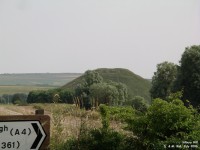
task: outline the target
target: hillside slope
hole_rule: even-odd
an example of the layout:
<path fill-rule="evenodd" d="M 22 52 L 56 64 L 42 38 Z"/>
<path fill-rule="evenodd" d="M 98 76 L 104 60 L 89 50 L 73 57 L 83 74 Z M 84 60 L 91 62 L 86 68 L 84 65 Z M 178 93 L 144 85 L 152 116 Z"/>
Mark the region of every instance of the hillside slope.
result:
<path fill-rule="evenodd" d="M 151 83 L 147 80 L 141 77 L 126 69 L 118 68 L 113 69 L 101 68 L 102 69 L 98 69 L 94 70 L 96 71 L 102 76 L 104 81 L 106 82 L 110 80 L 116 82 L 120 82 L 125 84 L 125 86 L 126 84 L 128 89 L 128 93 L 131 97 L 134 96 L 141 96 L 145 98 L 149 103 L 150 101 L 150 95 L 149 91 L 151 86 Z M 63 86 L 62 88 L 74 88 L 79 84 L 83 82 L 83 75 L 79 77 Z"/>

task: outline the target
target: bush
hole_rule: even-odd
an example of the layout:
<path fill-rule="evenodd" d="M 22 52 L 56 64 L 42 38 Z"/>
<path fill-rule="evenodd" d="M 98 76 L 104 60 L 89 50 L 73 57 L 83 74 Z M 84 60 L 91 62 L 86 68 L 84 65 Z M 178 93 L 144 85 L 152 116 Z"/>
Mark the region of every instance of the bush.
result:
<path fill-rule="evenodd" d="M 95 129 L 91 130 L 87 133 L 82 134 L 79 139 L 72 138 L 67 141 L 63 146 L 63 148 L 71 150 L 122 150 L 124 143 L 123 145 L 124 138 L 125 136 L 117 132 L 110 129 L 106 130 L 105 131 L 102 127 L 101 129 Z"/>
<path fill-rule="evenodd" d="M 102 128 L 96 129 L 88 129 L 83 126 L 82 127 L 80 130 L 80 134 L 77 139 L 75 138 L 71 138 L 63 145 L 63 149 L 78 150 L 119 150 L 123 149 L 124 145 L 124 143 L 123 145 L 125 137 L 124 135 L 109 128 L 109 115 L 108 106 L 104 105 L 100 105 L 99 109 L 100 111 L 102 122 Z"/>
<path fill-rule="evenodd" d="M 131 99 L 125 102 L 124 105 L 126 105 L 131 106 L 139 112 L 143 113 L 147 111 L 148 106 L 147 103 L 146 103 L 144 98 L 140 96 L 136 96 Z"/>
<path fill-rule="evenodd" d="M 180 143 L 183 141 L 199 141 L 200 139 L 200 133 L 199 116 L 196 112 L 192 107 L 189 108 L 185 107 L 182 101 L 178 99 L 169 102 L 159 99 L 155 99 L 152 104 L 149 108 L 146 114 L 140 117 L 128 121 L 128 130 L 132 131 L 135 136 L 136 136 L 133 141 L 137 147 L 137 149 L 163 149 L 164 145 Z"/>
<path fill-rule="evenodd" d="M 135 116 L 135 110 L 130 106 L 122 106 L 124 107 L 116 106 L 112 106 L 114 107 L 109 107 L 108 111 L 109 111 L 111 121 L 112 120 L 118 121 L 122 121 L 122 122 L 128 119 L 136 117 Z"/>
<path fill-rule="evenodd" d="M 54 119 L 57 124 L 53 125 L 57 128 L 55 130 L 57 134 L 53 133 L 51 144 L 52 144 L 51 148 L 54 149 L 77 150 L 101 150 L 99 149 L 108 150 L 141 150 L 146 149 L 150 150 L 155 149 L 165 149 L 165 146 L 169 145 L 179 145 L 183 146 L 183 141 L 191 142 L 196 141 L 200 141 L 200 116 L 197 112 L 193 107 L 186 108 L 183 103 L 178 97 L 180 96 L 175 94 L 168 98 L 168 102 L 161 99 L 155 99 L 152 104 L 145 113 L 141 113 L 138 115 L 135 110 L 131 107 L 111 107 L 104 105 L 100 105 L 99 109 L 102 121 L 102 127 L 95 129 L 88 128 L 86 121 L 87 121 L 88 111 L 77 113 L 77 117 L 80 117 L 81 121 L 80 129 L 77 133 L 76 137 L 71 137 L 63 136 L 64 126 L 61 126 L 60 122 L 62 122 L 62 114 L 65 114 L 61 111 L 60 113 L 56 111 L 56 114 Z M 124 132 L 122 133 L 111 129 L 109 126 L 110 117 L 118 118 L 120 122 L 123 121 L 127 124 L 127 128 L 128 132 Z"/>

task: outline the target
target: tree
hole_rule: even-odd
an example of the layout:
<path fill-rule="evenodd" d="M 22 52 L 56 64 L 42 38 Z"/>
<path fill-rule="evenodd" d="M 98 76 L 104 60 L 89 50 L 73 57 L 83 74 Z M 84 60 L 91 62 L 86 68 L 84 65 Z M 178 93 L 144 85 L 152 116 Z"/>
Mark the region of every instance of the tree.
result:
<path fill-rule="evenodd" d="M 93 84 L 90 88 L 90 96 L 95 99 L 99 101 L 98 102 L 99 104 L 103 104 L 116 105 L 118 101 L 118 97 L 119 95 L 118 91 L 116 87 L 107 83 L 99 83 L 97 84 Z"/>
<path fill-rule="evenodd" d="M 154 75 L 152 79 L 152 86 L 150 91 L 152 99 L 156 98 L 159 98 L 166 99 L 167 95 L 168 97 L 171 92 L 173 87 L 173 85 L 177 75 L 177 67 L 174 63 L 166 62 L 166 61 L 157 65 L 157 70 L 158 71 L 154 72 Z"/>
<path fill-rule="evenodd" d="M 75 94 L 73 90 L 65 89 L 63 91 L 62 89 L 59 93 L 61 102 L 64 102 L 69 104 L 73 104 L 73 98 L 74 94 Z"/>
<path fill-rule="evenodd" d="M 88 99 L 90 93 L 89 92 L 89 86 L 88 88 L 87 84 L 78 84 L 76 88 L 75 89 L 75 104 L 81 108 L 85 107 L 89 107 L 90 106 L 90 102 L 89 97 Z"/>
<path fill-rule="evenodd" d="M 200 140 L 200 134 L 199 115 L 192 107 L 188 108 L 184 106 L 183 102 L 179 99 L 175 99 L 169 102 L 165 100 L 159 99 L 155 99 L 152 104 L 148 109 L 147 113 L 142 116 L 134 118 L 133 120 L 128 120 L 128 129 L 133 132 L 135 149 L 164 149 L 164 145 L 168 145 L 169 144 L 173 145 L 178 143 L 182 144 L 182 141 L 196 141 Z"/>
<path fill-rule="evenodd" d="M 13 95 L 12 99 L 12 103 L 15 104 L 25 104 L 27 99 L 27 94 L 21 93 L 17 93 Z"/>
<path fill-rule="evenodd" d="M 82 109 L 83 106 L 88 109 L 91 107 L 90 96 L 90 88 L 93 84 L 97 84 L 102 82 L 103 80 L 104 79 L 100 76 L 98 72 L 89 70 L 85 72 L 83 78 L 83 83 L 78 85 L 77 86 L 75 89 L 75 97 L 79 99 L 80 104 L 79 104 Z"/>
<path fill-rule="evenodd" d="M 54 94 L 54 91 L 53 90 L 45 91 L 40 90 L 42 91 L 37 90 L 39 91 L 33 91 L 29 92 L 27 99 L 27 103 L 48 103 L 52 102 Z"/>
<path fill-rule="evenodd" d="M 118 100 L 117 105 L 122 105 L 128 98 L 128 93 L 127 86 L 124 84 L 123 83 L 110 81 L 110 82 L 107 83 L 116 87 L 118 92 L 118 99 L 117 97 Z"/>
<path fill-rule="evenodd" d="M 184 100 L 188 99 L 194 106 L 196 106 L 200 104 L 200 44 L 199 46 L 195 46 L 187 47 L 184 52 L 181 59 L 180 64 L 179 70 L 176 82 L 176 90 L 180 90 L 183 89 L 183 98 Z"/>
<path fill-rule="evenodd" d="M 125 105 L 129 105 L 132 106 L 132 107 L 140 112 L 146 112 L 148 107 L 146 102 L 144 98 L 140 96 L 136 96 L 130 100 L 126 101 L 125 104 Z"/>
<path fill-rule="evenodd" d="M 85 86 L 89 86 L 88 87 L 92 85 L 93 84 L 97 83 L 101 83 L 103 80 L 103 79 L 99 74 L 98 72 L 89 70 L 85 72 L 84 79 L 87 85 Z"/>
<path fill-rule="evenodd" d="M 11 102 L 13 95 L 9 94 L 3 94 L 1 98 L 1 101 L 7 104 L 10 103 L 11 103 Z"/>

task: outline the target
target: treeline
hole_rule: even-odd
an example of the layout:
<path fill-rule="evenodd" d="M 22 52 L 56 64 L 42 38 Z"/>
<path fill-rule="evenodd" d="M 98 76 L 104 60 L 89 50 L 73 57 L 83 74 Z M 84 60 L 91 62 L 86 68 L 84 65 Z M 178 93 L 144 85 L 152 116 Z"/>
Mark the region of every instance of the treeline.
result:
<path fill-rule="evenodd" d="M 44 91 L 33 91 L 29 93 L 27 100 L 28 103 L 37 103 L 39 102 L 50 103 L 54 102 L 56 98 L 59 99 L 58 102 L 79 104 L 81 108 L 82 107 L 95 107 L 101 104 L 106 104 L 114 106 L 121 105 L 133 104 L 137 98 L 128 96 L 128 94 L 126 85 L 121 83 L 111 81 L 105 82 L 98 72 L 89 70 L 85 72 L 84 76 L 83 81 L 74 88 L 70 89 L 59 89 Z M 166 61 L 157 65 L 157 70 L 154 74 L 152 81 L 152 86 L 150 92 L 152 100 L 156 98 L 167 99 L 171 93 L 182 91 L 182 99 L 186 105 L 191 104 L 196 107 L 199 105 L 200 93 L 200 46 L 190 46 L 192 47 L 187 47 L 182 55 L 179 65 Z M 145 100 L 139 100 L 139 103 L 145 104 Z"/>
<path fill-rule="evenodd" d="M 126 84 L 110 81 L 105 82 L 98 72 L 87 70 L 83 76 L 83 81 L 74 88 L 62 88 L 44 91 L 32 91 L 28 94 L 18 93 L 12 95 L 5 94 L 0 97 L 0 103 L 36 103 L 52 103 L 56 101 L 62 103 L 75 104 L 81 107 L 88 107 L 86 108 L 96 107 L 100 104 L 105 104 L 113 106 L 124 105 L 133 105 L 138 102 L 139 104 L 146 105 L 146 101 L 141 97 L 132 97 L 128 95 L 127 88 Z M 166 61 L 157 65 L 157 70 L 154 74 L 152 81 L 152 86 L 150 92 L 152 100 L 156 98 L 167 99 L 171 93 L 182 91 L 182 96 L 181 98 L 186 105 L 192 104 L 193 106 L 198 107 L 199 103 L 200 95 L 200 46 L 190 46 L 192 47 L 187 47 L 182 55 L 179 65 Z"/>
<path fill-rule="evenodd" d="M 93 107 L 97 107 L 101 104 L 106 104 L 112 106 L 116 106 L 131 105 L 135 107 L 141 106 L 143 110 L 147 108 L 147 106 L 146 102 L 144 98 L 138 96 L 134 97 L 130 97 L 128 94 L 127 90 L 127 86 L 125 84 L 111 81 L 104 82 L 103 78 L 97 73 L 99 72 L 87 70 L 83 76 L 83 80 L 80 85 L 79 83 L 74 89 L 63 89 L 61 88 L 52 90 L 44 91 L 31 91 L 28 96 L 27 101 L 29 103 L 52 103 L 56 102 L 61 103 L 75 104 L 81 108 L 85 107 L 86 109 L 90 109 Z"/>
<path fill-rule="evenodd" d="M 154 74 L 153 78 L 152 79 L 152 87 L 150 91 L 152 99 L 159 98 L 166 99 L 171 95 L 169 94 L 174 93 L 178 91 L 182 91 L 182 96 L 181 98 L 185 104 L 186 105 L 192 104 L 193 106 L 197 108 L 199 106 L 200 102 L 200 46 L 190 46 L 192 47 L 187 47 L 182 55 L 179 65 L 169 62 L 166 61 L 157 65 L 157 70 Z"/>
<path fill-rule="evenodd" d="M 27 103 L 55 103 L 53 102 L 64 103 L 73 104 L 74 91 L 70 90 L 52 89 L 50 90 L 45 91 L 43 90 L 38 90 L 29 92 L 27 99 Z"/>
<path fill-rule="evenodd" d="M 22 93 L 17 93 L 13 94 L 4 94 L 1 96 L 0 97 L 0 103 L 5 104 L 11 104 L 9 103 L 16 104 L 26 104 L 27 102 L 27 100 L 28 94 Z"/>
<path fill-rule="evenodd" d="M 147 104 L 145 99 L 142 97 L 138 96 L 132 97 L 128 94 L 127 87 L 125 84 L 118 82 L 109 81 L 105 82 L 102 76 L 100 76 L 98 72 L 87 70 L 83 76 L 82 82 L 79 84 L 74 88 L 62 88 L 46 90 L 37 90 L 29 92 L 29 94 L 17 93 L 13 95 L 3 95 L 1 99 L 0 97 L 0 102 L 3 103 L 10 103 L 24 105 L 28 103 L 61 103 L 74 104 L 81 108 L 91 109 L 93 107 L 97 108 L 100 104 L 106 104 L 112 106 L 119 106 L 130 105 L 138 109 L 142 109 L 142 110 L 147 108 Z"/>

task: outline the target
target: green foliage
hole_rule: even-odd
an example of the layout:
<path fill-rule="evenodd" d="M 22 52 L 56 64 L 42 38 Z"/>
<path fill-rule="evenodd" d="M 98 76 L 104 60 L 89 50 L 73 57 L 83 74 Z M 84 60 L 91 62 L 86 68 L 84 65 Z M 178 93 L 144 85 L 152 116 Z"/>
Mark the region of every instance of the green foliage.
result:
<path fill-rule="evenodd" d="M 182 91 L 178 91 L 174 93 L 170 93 L 170 95 L 165 99 L 169 102 L 172 102 L 174 100 L 181 99 L 183 95 L 183 89 Z"/>
<path fill-rule="evenodd" d="M 101 83 L 103 80 L 102 76 L 100 76 L 98 72 L 89 70 L 85 72 L 84 77 L 84 79 L 87 87 L 88 85 L 88 87 L 91 86 L 93 84 Z"/>
<path fill-rule="evenodd" d="M 0 97 L 0 103 L 8 104 L 12 104 L 11 103 L 13 104 L 20 105 L 26 105 L 27 104 L 26 99 L 27 101 L 27 94 L 23 93 L 17 93 L 13 94 L 4 94 L 1 96 Z"/>
<path fill-rule="evenodd" d="M 85 107 L 88 106 L 101 104 L 116 105 L 121 105 L 127 98 L 128 97 L 126 85 L 125 85 L 121 83 L 111 82 L 111 81 L 107 83 L 105 82 L 103 82 L 103 78 L 100 76 L 98 72 L 94 71 L 86 71 L 86 72 L 83 77 L 83 81 L 85 81 L 81 84 L 78 84 L 76 88 L 75 89 L 75 96 L 79 98 L 82 102 L 83 101 Z"/>
<path fill-rule="evenodd" d="M 12 98 L 12 102 L 13 104 L 22 105 L 26 105 L 27 104 L 26 100 L 27 98 L 27 94 L 21 93 L 17 93 L 13 95 Z"/>
<path fill-rule="evenodd" d="M 109 123 L 110 125 L 109 121 L 110 117 L 109 119 L 109 114 L 107 106 L 102 104 L 101 106 L 100 104 L 99 110 L 101 115 L 102 123 L 102 128 L 103 130 L 107 130 L 109 127 Z"/>
<path fill-rule="evenodd" d="M 53 99 L 54 104 L 55 103 L 59 103 L 60 102 L 60 98 L 59 94 L 54 94 Z"/>
<path fill-rule="evenodd" d="M 138 115 L 135 110 L 131 107 L 112 107 L 104 105 L 100 105 L 99 110 L 102 120 L 102 128 L 88 128 L 83 120 L 86 116 L 80 115 L 81 125 L 80 130 L 77 137 L 68 137 L 64 138 L 61 136 L 65 130 L 63 125 L 59 125 L 62 121 L 63 115 L 66 115 L 65 108 L 63 112 L 59 106 L 57 110 L 53 107 L 55 113 L 54 116 L 55 117 L 54 122 L 57 127 L 53 136 L 51 148 L 55 149 L 78 150 L 96 150 L 100 149 L 111 150 L 128 150 L 132 149 L 136 150 L 151 149 L 162 149 L 169 144 L 179 144 L 181 145 L 183 141 L 191 142 L 200 140 L 200 116 L 193 107 L 186 108 L 183 103 L 179 98 L 181 96 L 181 92 L 170 94 L 169 100 L 155 99 L 152 104 L 148 109 L 146 113 L 142 113 Z M 110 124 L 110 118 L 121 122 L 122 123 L 127 123 L 126 129 L 128 130 L 128 134 L 122 134 L 121 132 L 112 130 L 109 126 Z M 76 107 L 75 106 L 76 110 L 81 110 Z M 129 133 L 132 132 L 132 135 Z"/>
<path fill-rule="evenodd" d="M 137 95 L 144 97 L 148 102 L 150 105 L 150 94 L 149 92 L 151 85 L 150 81 L 146 80 L 130 71 L 126 69 L 122 69 L 118 68 L 114 69 L 108 69 L 102 68 L 104 69 L 98 69 L 94 71 L 97 72 L 98 72 L 100 76 L 104 77 L 103 78 L 103 82 L 110 83 L 110 81 L 112 81 L 116 83 L 121 83 L 126 86 L 127 91 L 127 95 L 130 97 L 133 97 Z M 80 77 L 67 84 L 62 87 L 63 89 L 67 89 L 71 88 L 74 89 L 78 86 L 76 85 L 84 84 L 84 75 Z M 118 91 L 120 95 L 120 101 L 123 101 L 123 94 L 120 94 L 122 93 Z M 126 94 L 124 94 L 124 95 L 126 99 Z"/>
<path fill-rule="evenodd" d="M 12 103 L 12 99 L 13 95 L 11 94 L 2 94 L 4 95 L 0 96 L 0 102 L 6 104 Z"/>
<path fill-rule="evenodd" d="M 95 129 L 97 130 L 92 130 L 90 134 L 91 134 L 91 136 L 88 142 L 88 139 L 87 142 L 92 143 L 88 145 L 88 149 L 91 150 L 103 150 L 101 149 L 107 150 L 120 149 L 121 145 L 120 144 L 122 143 L 123 139 L 123 135 L 122 135 L 119 133 L 115 131 L 111 130 L 107 130 Z"/>
<path fill-rule="evenodd" d="M 110 119 L 113 120 L 117 121 L 121 121 L 123 122 L 132 118 L 132 120 L 135 116 L 135 110 L 130 106 L 124 107 L 126 106 L 110 106 L 108 110 L 110 115 Z"/>
<path fill-rule="evenodd" d="M 157 65 L 157 70 L 158 71 L 154 72 L 154 75 L 152 79 L 152 86 L 150 91 L 152 99 L 157 98 L 167 99 L 165 98 L 168 97 L 172 90 L 174 81 L 175 81 L 177 74 L 177 66 L 175 64 L 168 62 L 164 62 Z"/>
<path fill-rule="evenodd" d="M 200 44 L 199 46 L 195 46 L 187 47 L 181 58 L 179 71 L 176 83 L 176 90 L 182 90 L 183 88 L 183 98 L 184 100 L 188 99 L 194 105 L 192 106 L 196 106 L 200 104 L 200 67 Z"/>
<path fill-rule="evenodd" d="M 124 105 L 128 105 L 131 106 L 135 109 L 140 112 L 146 112 L 148 107 L 148 106 L 146 102 L 143 97 L 137 96 L 135 96 L 135 97 L 125 102 Z"/>
<path fill-rule="evenodd" d="M 118 91 L 116 87 L 111 85 L 107 83 L 101 83 L 97 84 L 93 84 L 90 88 L 90 96 L 93 98 L 98 100 L 98 103 L 105 104 L 113 105 L 118 104 L 118 95 L 119 95 Z"/>
<path fill-rule="evenodd" d="M 65 103 L 72 104 L 73 104 L 73 98 L 75 94 L 76 93 L 72 90 L 69 90 L 66 89 L 62 90 L 59 92 L 60 100 Z"/>
<path fill-rule="evenodd" d="M 73 102 L 74 91 L 65 89 L 64 90 L 56 89 L 52 89 L 54 90 L 49 90 L 45 91 L 41 90 L 40 91 L 36 90 L 38 91 L 33 91 L 29 92 L 27 99 L 27 103 L 54 103 L 56 100 L 56 102 L 65 103 L 63 102 L 67 103 L 72 104 Z M 56 94 L 56 98 L 55 96 Z"/>
<path fill-rule="evenodd" d="M 111 81 L 107 82 L 111 85 L 113 85 L 115 87 L 116 87 L 118 93 L 117 96 L 118 96 L 115 101 L 114 103 L 118 105 L 122 105 L 126 100 L 127 102 L 128 97 L 128 93 L 127 86 L 124 84 L 120 82 L 116 82 Z"/>
<path fill-rule="evenodd" d="M 152 130 L 151 131 L 154 136 L 159 138 L 160 139 L 164 139 L 166 138 L 174 135 L 178 137 L 180 136 L 180 138 L 183 137 L 182 135 L 192 131 L 194 129 L 192 128 L 189 129 L 188 127 L 191 127 L 194 123 L 194 116 L 191 114 L 194 112 L 184 106 L 181 100 L 175 100 L 169 103 L 164 101 L 160 99 L 155 99 L 152 105 L 149 109 L 147 117 L 148 120 L 150 120 L 149 125 L 150 126 Z"/>
<path fill-rule="evenodd" d="M 89 93 L 89 88 L 87 87 L 83 84 L 78 84 L 75 89 L 75 95 L 80 97 L 81 96 Z"/>
<path fill-rule="evenodd" d="M 112 130 L 92 129 L 94 130 L 91 130 L 86 134 L 84 136 L 82 135 L 79 140 L 72 138 L 70 139 L 64 144 L 63 149 L 68 150 L 124 150 L 124 135 Z"/>
<path fill-rule="evenodd" d="M 28 94 L 27 103 L 49 103 L 52 98 L 53 100 L 53 94 L 50 95 L 48 91 L 48 93 L 45 91 L 32 91 Z"/>
<path fill-rule="evenodd" d="M 200 134 L 199 115 L 195 113 L 197 112 L 191 107 L 189 108 L 185 107 L 182 101 L 178 99 L 176 99 L 170 102 L 165 101 L 161 99 L 155 99 L 152 104 L 149 108 L 146 114 L 137 118 L 127 121 L 128 125 L 128 129 L 133 132 L 133 134 L 137 137 L 133 140 L 137 148 L 135 149 L 164 149 L 163 145 L 180 143 L 183 141 L 196 141 L 200 140 Z"/>
<path fill-rule="evenodd" d="M 102 128 L 96 129 L 92 129 L 88 130 L 84 128 L 81 131 L 79 136 L 78 139 L 74 138 L 69 139 L 62 147 L 63 149 L 70 150 L 113 150 L 124 150 L 125 146 L 124 144 L 125 138 L 125 136 L 124 135 L 109 128 L 109 110 L 108 112 L 109 107 L 105 105 L 101 104 L 103 105 L 100 105 L 99 110 L 101 115 L 102 121 Z"/>
<path fill-rule="evenodd" d="M 82 102 L 80 106 L 81 108 L 85 107 L 86 109 L 90 109 L 91 107 L 90 94 L 91 96 L 90 91 L 90 87 L 95 84 L 101 84 L 103 80 L 103 79 L 98 73 L 98 72 L 88 70 L 88 71 L 85 72 L 83 78 L 83 82 L 79 84 L 78 83 L 75 89 L 75 97 L 76 97 Z"/>

